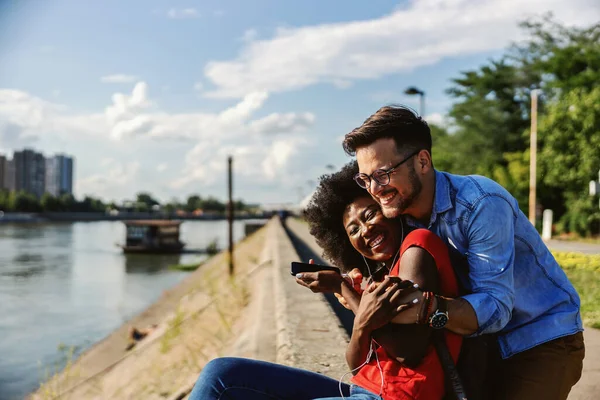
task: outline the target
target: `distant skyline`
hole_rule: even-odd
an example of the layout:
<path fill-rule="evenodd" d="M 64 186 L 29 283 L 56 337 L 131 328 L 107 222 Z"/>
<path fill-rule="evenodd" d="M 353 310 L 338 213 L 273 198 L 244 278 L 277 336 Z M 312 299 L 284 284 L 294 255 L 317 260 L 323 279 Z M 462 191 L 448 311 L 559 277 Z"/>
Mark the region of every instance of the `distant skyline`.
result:
<path fill-rule="evenodd" d="M 517 24 L 527 18 L 553 12 L 557 20 L 568 25 L 586 26 L 600 19 L 600 4 L 595 0 L 528 0 L 425 0 L 405 1 L 373 0 L 369 2 L 325 1 L 284 2 L 271 0 L 181 1 L 149 0 L 82 2 L 63 0 L 9 0 L 0 4 L 0 154 L 29 146 L 47 154 L 68 153 L 78 161 L 74 193 L 79 198 L 87 194 L 109 200 L 131 199 L 140 191 L 148 191 L 164 202 L 194 193 L 224 199 L 226 194 L 226 156 L 234 155 L 235 197 L 254 203 L 297 202 L 300 196 L 309 194 L 319 176 L 351 160 L 341 151 L 341 138 L 381 106 L 393 102 L 419 109 L 418 97 L 403 94 L 409 85 L 426 91 L 426 119 L 440 124 L 452 101 L 444 92 L 461 71 L 476 68 L 487 60 L 498 56 L 513 42 L 523 38 Z"/>

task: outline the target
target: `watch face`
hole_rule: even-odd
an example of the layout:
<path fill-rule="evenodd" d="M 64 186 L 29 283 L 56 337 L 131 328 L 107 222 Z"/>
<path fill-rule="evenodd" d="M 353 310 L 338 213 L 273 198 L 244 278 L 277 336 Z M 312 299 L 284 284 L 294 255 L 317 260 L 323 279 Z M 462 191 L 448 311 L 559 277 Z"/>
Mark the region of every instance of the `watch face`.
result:
<path fill-rule="evenodd" d="M 430 326 L 435 329 L 440 329 L 444 328 L 447 323 L 449 318 L 446 314 L 442 313 L 438 313 L 434 315 L 431 318 Z"/>

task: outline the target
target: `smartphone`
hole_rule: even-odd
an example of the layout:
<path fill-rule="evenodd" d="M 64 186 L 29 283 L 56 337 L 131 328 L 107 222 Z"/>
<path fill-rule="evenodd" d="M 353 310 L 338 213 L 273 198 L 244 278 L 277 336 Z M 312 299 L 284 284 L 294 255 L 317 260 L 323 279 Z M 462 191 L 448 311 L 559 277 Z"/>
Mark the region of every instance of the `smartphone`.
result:
<path fill-rule="evenodd" d="M 310 272 L 329 271 L 333 271 L 341 274 L 340 269 L 336 267 L 305 263 L 301 262 L 291 262 L 291 275 L 295 276 L 296 274 L 301 273 Z"/>

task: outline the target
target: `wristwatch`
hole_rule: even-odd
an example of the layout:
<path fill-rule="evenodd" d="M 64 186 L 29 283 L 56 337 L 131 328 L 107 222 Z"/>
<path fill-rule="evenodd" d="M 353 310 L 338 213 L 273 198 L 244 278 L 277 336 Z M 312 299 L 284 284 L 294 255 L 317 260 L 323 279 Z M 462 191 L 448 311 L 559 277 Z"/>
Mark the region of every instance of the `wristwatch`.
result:
<path fill-rule="evenodd" d="M 429 319 L 429 324 L 431 328 L 438 329 L 443 329 L 449 321 L 449 317 L 446 306 L 446 302 L 438 296 L 435 296 L 437 300 L 437 304 L 438 308 Z"/>

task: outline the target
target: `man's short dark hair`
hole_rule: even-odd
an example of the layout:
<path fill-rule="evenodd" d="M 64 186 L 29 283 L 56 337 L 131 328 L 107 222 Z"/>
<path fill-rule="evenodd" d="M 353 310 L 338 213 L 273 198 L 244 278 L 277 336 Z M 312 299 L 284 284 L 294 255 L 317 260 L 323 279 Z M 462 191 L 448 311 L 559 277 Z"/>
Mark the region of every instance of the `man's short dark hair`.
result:
<path fill-rule="evenodd" d="M 432 142 L 430 129 L 427 123 L 419 116 L 408 107 L 391 105 L 380 108 L 377 112 L 372 115 L 359 127 L 346 134 L 343 143 L 344 150 L 349 155 L 354 156 L 358 148 L 369 145 L 378 140 L 384 138 L 393 138 L 399 153 L 424 149 L 431 153 Z"/>
<path fill-rule="evenodd" d="M 346 208 L 358 198 L 370 196 L 368 192 L 360 187 L 354 182 L 353 177 L 358 171 L 358 164 L 354 161 L 344 166 L 339 172 L 320 177 L 320 183 L 304 213 L 304 218 L 308 222 L 311 235 L 315 238 L 317 243 L 323 250 L 323 257 L 346 272 L 357 267 L 362 270 L 364 262 L 360 254 L 353 247 L 347 235 L 343 222 L 343 216 Z"/>

